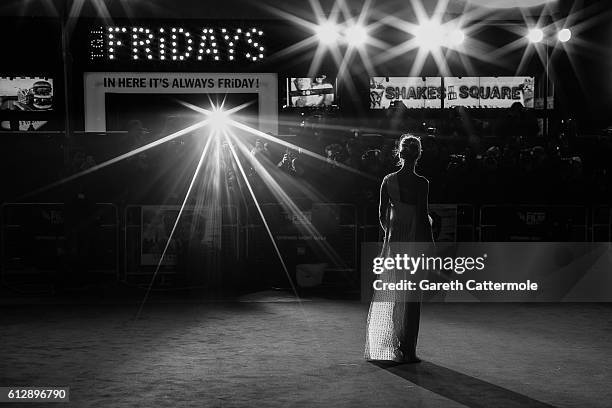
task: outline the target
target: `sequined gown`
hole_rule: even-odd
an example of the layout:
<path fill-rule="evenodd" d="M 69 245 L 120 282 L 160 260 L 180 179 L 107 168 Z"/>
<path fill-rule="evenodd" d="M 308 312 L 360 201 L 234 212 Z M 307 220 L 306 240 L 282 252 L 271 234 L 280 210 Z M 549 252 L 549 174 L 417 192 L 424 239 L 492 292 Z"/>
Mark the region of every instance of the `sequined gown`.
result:
<path fill-rule="evenodd" d="M 425 178 L 412 173 L 408 174 L 397 174 L 400 172 L 386 176 L 381 186 L 380 217 L 381 223 L 387 227 L 380 257 L 393 257 L 398 253 L 419 256 L 425 246 L 421 243 L 432 244 L 431 220 L 428 214 L 427 196 L 429 183 Z M 375 291 L 370 306 L 367 322 L 365 353 L 364 357 L 368 360 L 405 361 L 415 360 L 419 326 L 421 293 L 417 291 L 387 291 Z M 392 270 L 383 273 L 377 278 L 387 282 L 398 282 L 402 279 L 412 279 L 406 271 Z"/>

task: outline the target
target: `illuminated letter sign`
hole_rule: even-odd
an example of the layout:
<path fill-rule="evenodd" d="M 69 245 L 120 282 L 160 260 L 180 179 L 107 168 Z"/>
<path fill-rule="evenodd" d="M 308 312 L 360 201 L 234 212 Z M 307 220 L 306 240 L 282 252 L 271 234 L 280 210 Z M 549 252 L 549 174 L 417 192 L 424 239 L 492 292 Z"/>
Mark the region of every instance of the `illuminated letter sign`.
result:
<path fill-rule="evenodd" d="M 142 60 L 164 62 L 235 62 L 257 62 L 262 60 L 265 55 L 266 48 L 263 42 L 264 33 L 260 28 L 229 26 L 222 27 L 208 26 L 195 28 L 190 28 L 178 26 L 148 27 L 140 25 L 136 26 L 116 26 L 98 27 L 90 31 L 89 54 L 91 61 L 123 62 Z"/>

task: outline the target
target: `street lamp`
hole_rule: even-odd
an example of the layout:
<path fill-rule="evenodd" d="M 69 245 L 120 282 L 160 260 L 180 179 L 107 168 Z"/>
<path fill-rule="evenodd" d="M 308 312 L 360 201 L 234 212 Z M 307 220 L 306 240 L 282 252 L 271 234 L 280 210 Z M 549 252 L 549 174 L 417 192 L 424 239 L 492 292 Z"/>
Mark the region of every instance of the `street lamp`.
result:
<path fill-rule="evenodd" d="M 563 29 L 558 32 L 558 33 L 557 37 L 559 41 L 563 43 L 567 42 L 571 39 L 572 33 L 570 29 L 566 28 Z"/>
<path fill-rule="evenodd" d="M 367 42 L 368 38 L 368 33 L 366 28 L 361 25 L 355 24 L 346 29 L 344 33 L 347 42 L 352 46 L 358 47 L 363 45 Z"/>
<path fill-rule="evenodd" d="M 460 27 L 449 27 L 448 25 L 444 25 L 437 21 L 431 20 L 420 22 L 413 32 L 417 46 L 422 49 L 429 51 L 434 51 L 443 48 L 443 47 L 450 48 L 461 45 L 465 39 L 465 33 Z"/>
<path fill-rule="evenodd" d="M 544 119 L 545 117 L 544 131 L 545 137 L 548 138 L 549 134 L 549 103 L 550 71 L 551 48 L 549 43 L 545 41 L 544 45 L 546 53 L 545 70 L 545 86 L 544 109 Z M 536 45 L 544 41 L 544 31 L 541 29 L 536 27 L 529 30 L 526 36 L 530 43 Z M 571 39 L 572 35 L 571 29 L 563 28 L 557 32 L 556 39 L 562 43 L 566 43 Z"/>
<path fill-rule="evenodd" d="M 338 26 L 334 23 L 330 21 L 326 21 L 318 26 L 316 29 L 316 34 L 321 44 L 328 45 L 335 43 L 338 39 L 339 35 L 339 31 Z"/>
<path fill-rule="evenodd" d="M 527 35 L 527 39 L 532 43 L 539 43 L 543 40 L 544 36 L 543 30 L 539 28 L 534 28 L 530 29 Z"/>

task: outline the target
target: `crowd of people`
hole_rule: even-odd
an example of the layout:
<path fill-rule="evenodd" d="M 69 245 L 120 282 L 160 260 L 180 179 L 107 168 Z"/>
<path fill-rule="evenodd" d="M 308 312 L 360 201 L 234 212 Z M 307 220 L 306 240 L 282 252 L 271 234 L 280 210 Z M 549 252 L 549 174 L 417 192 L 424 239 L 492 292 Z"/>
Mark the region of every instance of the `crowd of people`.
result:
<path fill-rule="evenodd" d="M 446 123 L 421 123 L 393 134 L 374 134 L 357 131 L 327 131 L 323 128 L 315 129 L 309 128 L 286 140 L 300 147 L 292 150 L 260 139 L 256 143 L 252 153 L 277 164 L 278 169 L 292 176 L 297 184 L 307 185 L 331 201 L 351 202 L 356 204 L 376 202 L 381 178 L 397 169 L 396 145 L 401 133 L 411 133 L 421 137 L 424 153 L 417 166 L 417 170 L 431 181 L 430 201 L 442 203 L 492 204 L 496 203 L 533 204 L 580 204 L 609 202 L 612 189 L 608 156 L 612 151 L 610 138 L 580 139 L 573 132 L 571 122 L 547 137 L 521 134 L 532 125 L 518 115 L 515 122 L 505 122 L 503 136 L 489 138 L 463 132 L 443 133 L 438 127 L 450 126 Z M 317 159 L 306 151 L 322 156 Z"/>
<path fill-rule="evenodd" d="M 314 201 L 345 202 L 365 205 L 376 202 L 381 178 L 397 169 L 396 145 L 402 133 L 410 133 L 421 137 L 423 153 L 416 170 L 431 180 L 430 202 L 478 204 L 500 203 L 577 204 L 609 203 L 612 192 L 609 155 L 612 151 L 612 139 L 605 135 L 590 139 L 577 137 L 570 124 L 554 129 L 548 137 L 540 137 L 527 131 L 534 123 L 520 111 L 509 111 L 500 125 L 505 130 L 491 138 L 482 134 L 482 120 L 470 118 L 465 111 L 456 110 L 449 118 L 428 120 L 404 111 L 399 119 L 393 111 L 374 124 L 380 132 L 343 125 L 333 126 L 334 120 L 341 122 L 341 118 L 326 118 L 324 124 L 310 125 L 303 115 L 295 123 L 292 136 L 266 139 L 243 135 L 243 147 L 235 150 L 242 159 L 248 179 L 262 202 L 278 200 L 278 186 L 291 197 L 310 199 Z M 195 153 L 201 149 L 202 138 L 192 133 L 160 145 L 74 181 L 70 190 L 86 190 L 91 199 L 99 202 L 167 204 L 178 203 L 184 195 L 199 157 Z M 137 120 L 129 123 L 127 134 L 111 136 L 94 144 L 85 142 L 72 147 L 67 165 L 55 172 L 54 180 L 83 172 L 111 158 L 143 146 L 162 136 L 146 129 Z M 227 143 L 222 143 L 219 163 L 224 193 L 248 195 Z M 480 123 L 472 134 L 464 124 L 468 123 Z M 47 179 L 54 172 L 44 171 Z M 23 185 L 20 192 L 28 191 Z"/>

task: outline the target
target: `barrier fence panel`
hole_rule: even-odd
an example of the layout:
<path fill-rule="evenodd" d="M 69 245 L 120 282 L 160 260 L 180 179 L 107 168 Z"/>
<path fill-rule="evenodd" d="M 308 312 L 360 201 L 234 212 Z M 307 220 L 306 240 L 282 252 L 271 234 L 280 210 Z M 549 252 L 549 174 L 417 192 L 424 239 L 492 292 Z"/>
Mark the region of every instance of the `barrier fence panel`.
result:
<path fill-rule="evenodd" d="M 591 240 L 594 242 L 610 242 L 612 239 L 612 207 L 607 205 L 594 206 L 592 212 L 592 221 Z"/>
<path fill-rule="evenodd" d="M 473 242 L 477 240 L 476 233 L 476 226 L 475 213 L 474 206 L 469 204 L 458 204 L 457 213 L 457 242 Z"/>
<path fill-rule="evenodd" d="M 357 267 L 357 217 L 355 205 L 340 203 L 314 203 L 312 209 L 312 220 L 313 224 L 323 239 L 321 247 L 321 259 L 329 259 L 324 281 L 325 284 L 336 286 L 353 286 L 358 287 L 359 279 Z"/>
<path fill-rule="evenodd" d="M 586 207 L 578 206 L 523 205 L 487 205 L 480 208 L 480 241 L 486 242 L 505 241 L 552 241 L 581 242 L 588 241 L 588 213 Z"/>
<path fill-rule="evenodd" d="M 475 240 L 475 233 L 474 206 L 467 204 L 439 204 L 433 203 L 429 205 L 429 214 L 432 218 L 432 229 L 435 242 L 470 242 Z M 383 232 L 378 219 L 378 206 L 371 205 L 364 208 L 362 215 L 362 224 L 360 225 L 361 235 L 361 242 L 381 242 L 383 239 Z"/>
<path fill-rule="evenodd" d="M 379 211 L 378 204 L 372 204 L 364 207 L 361 216 L 360 230 L 361 230 L 360 238 L 361 242 L 380 242 L 383 238 L 383 231 L 379 222 Z"/>
<path fill-rule="evenodd" d="M 190 206 L 184 208 L 171 240 L 163 257 L 163 253 L 180 210 L 180 206 L 170 205 L 128 205 L 125 209 L 124 268 L 124 280 L 129 283 L 148 285 L 159 264 L 156 284 L 166 285 L 220 287 L 234 280 L 236 271 L 235 265 L 240 259 L 240 229 L 238 212 L 236 206 L 209 206 L 201 208 Z"/>
<path fill-rule="evenodd" d="M 297 209 L 292 210 L 283 205 L 275 203 L 262 204 L 261 208 L 265 219 L 280 253 L 294 282 L 296 270 L 300 268 L 324 268 L 323 284 L 331 286 L 353 280 L 357 284 L 357 220 L 355 205 L 340 203 L 314 203 L 302 201 L 297 204 Z M 286 287 L 289 283 L 268 233 L 259 216 L 253 217 L 248 227 L 248 259 L 253 269 L 254 276 L 271 286 Z M 253 208 L 249 211 L 253 216 Z"/>
<path fill-rule="evenodd" d="M 53 281 L 61 281 L 67 285 L 71 285 L 104 279 L 116 280 L 118 273 L 118 243 L 119 231 L 118 208 L 112 203 L 92 203 L 76 201 L 68 204 L 58 203 L 6 203 L 1 208 L 1 256 L 2 280 L 23 281 L 25 276 L 45 274 Z M 27 279 L 34 281 L 39 278 L 32 277 Z"/>

